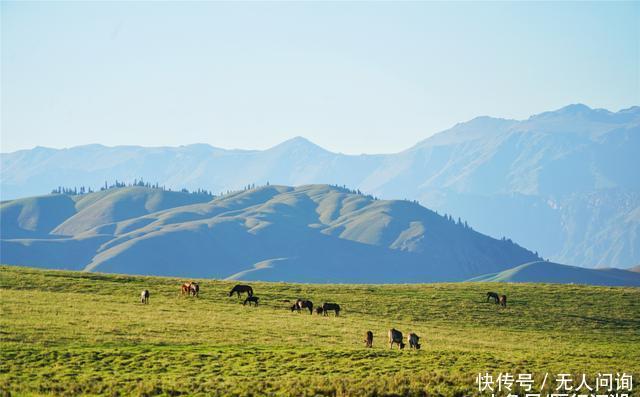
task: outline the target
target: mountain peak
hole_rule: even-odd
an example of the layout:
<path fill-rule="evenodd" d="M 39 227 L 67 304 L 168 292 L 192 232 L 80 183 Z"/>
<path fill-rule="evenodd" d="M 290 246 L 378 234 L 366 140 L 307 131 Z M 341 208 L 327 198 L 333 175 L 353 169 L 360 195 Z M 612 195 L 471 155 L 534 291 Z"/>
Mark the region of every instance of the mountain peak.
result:
<path fill-rule="evenodd" d="M 635 106 L 615 112 L 610 111 L 602 108 L 593 108 L 580 103 L 569 105 L 553 111 L 545 112 L 531 116 L 524 124 L 537 123 L 542 123 L 547 125 L 547 127 L 552 126 L 555 131 L 566 130 L 574 130 L 574 132 L 585 132 L 592 129 L 600 130 L 598 126 L 604 124 L 617 125 L 638 122 L 640 118 L 640 108 Z"/>
<path fill-rule="evenodd" d="M 576 114 L 588 112 L 593 111 L 593 109 L 586 105 L 581 103 L 577 103 L 575 104 L 571 104 L 563 107 L 556 111 L 558 113 L 572 114 Z"/>
<path fill-rule="evenodd" d="M 537 120 L 552 119 L 572 117 L 579 116 L 585 116 L 595 111 L 588 106 L 584 104 L 580 103 L 571 104 L 555 110 L 543 112 L 538 114 L 531 115 L 527 121 Z"/>
<path fill-rule="evenodd" d="M 301 136 L 296 136 L 268 149 L 271 150 L 310 150 L 326 152 L 326 150 L 318 145 L 305 138 Z"/>

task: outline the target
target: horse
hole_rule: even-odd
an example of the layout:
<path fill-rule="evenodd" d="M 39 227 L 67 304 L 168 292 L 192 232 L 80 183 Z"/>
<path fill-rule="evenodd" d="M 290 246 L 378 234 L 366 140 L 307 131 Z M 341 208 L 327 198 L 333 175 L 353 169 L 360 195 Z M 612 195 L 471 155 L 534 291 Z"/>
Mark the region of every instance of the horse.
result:
<path fill-rule="evenodd" d="M 243 285 L 237 284 L 239 285 L 235 285 L 229 293 L 229 297 L 231 297 L 236 292 L 239 298 L 241 293 L 247 293 L 248 295 L 249 296 L 253 296 L 253 290 L 251 286 L 247 285 Z"/>
<path fill-rule="evenodd" d="M 190 285 L 189 293 L 193 295 L 194 297 L 198 297 L 199 293 L 199 287 L 198 283 L 195 282 L 191 282 Z"/>
<path fill-rule="evenodd" d="M 190 282 L 186 282 L 182 284 L 181 289 L 181 295 L 185 295 L 189 296 L 191 292 L 191 284 Z"/>
<path fill-rule="evenodd" d="M 339 313 L 341 309 L 339 305 L 335 303 L 323 303 L 322 307 L 324 316 L 328 316 L 328 311 L 334 311 L 336 316 L 339 316 Z"/>
<path fill-rule="evenodd" d="M 296 310 L 300 313 L 301 309 L 306 308 L 308 309 L 310 314 L 314 313 L 313 312 L 313 305 L 312 301 L 299 299 L 292 305 L 291 310 L 292 312 Z"/>
<path fill-rule="evenodd" d="M 492 297 L 497 305 L 499 301 L 499 296 L 497 293 L 493 292 L 487 292 L 486 297 L 487 295 L 487 303 Z"/>
<path fill-rule="evenodd" d="M 410 333 L 408 336 L 408 341 L 410 348 L 418 350 L 421 346 L 419 342 L 419 336 L 416 336 L 418 335 L 414 333 Z"/>
<path fill-rule="evenodd" d="M 148 290 L 146 290 L 146 289 L 142 291 L 140 297 L 142 305 L 143 304 L 148 304 L 149 302 L 149 298 L 150 294 Z"/>
<path fill-rule="evenodd" d="M 406 346 L 405 345 L 402 340 L 403 340 L 403 336 L 401 332 L 393 328 L 388 331 L 388 337 L 390 345 L 390 349 L 392 349 L 394 343 L 398 344 L 399 348 L 402 349 Z"/>
<path fill-rule="evenodd" d="M 499 302 L 500 306 L 505 307 L 506 307 L 507 303 L 507 296 L 505 295 L 501 295 L 499 299 Z"/>
<path fill-rule="evenodd" d="M 372 348 L 373 338 L 373 334 L 370 330 L 366 332 L 365 339 L 364 341 L 366 345 L 366 347 L 371 348 Z"/>
<path fill-rule="evenodd" d="M 253 296 L 248 296 L 243 303 L 243 305 L 246 305 L 248 302 L 250 307 L 252 302 L 253 302 L 256 307 L 258 305 L 259 297 Z"/>
<path fill-rule="evenodd" d="M 316 310 L 316 314 L 321 315 L 323 314 L 323 308 L 321 307 L 316 307 L 315 312 Z"/>

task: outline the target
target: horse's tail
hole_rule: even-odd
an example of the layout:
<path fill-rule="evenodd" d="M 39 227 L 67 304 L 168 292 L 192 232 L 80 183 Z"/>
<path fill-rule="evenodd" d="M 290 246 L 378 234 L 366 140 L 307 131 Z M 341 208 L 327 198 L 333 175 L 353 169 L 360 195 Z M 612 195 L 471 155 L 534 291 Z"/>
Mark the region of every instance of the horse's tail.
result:
<path fill-rule="evenodd" d="M 248 292 L 249 296 L 253 296 L 253 288 L 250 286 L 248 286 Z"/>

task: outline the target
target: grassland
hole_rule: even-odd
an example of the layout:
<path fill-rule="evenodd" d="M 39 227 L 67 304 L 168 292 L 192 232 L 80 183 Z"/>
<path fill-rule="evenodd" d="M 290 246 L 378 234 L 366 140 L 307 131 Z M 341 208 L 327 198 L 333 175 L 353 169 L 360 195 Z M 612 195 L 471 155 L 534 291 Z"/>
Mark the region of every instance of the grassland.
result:
<path fill-rule="evenodd" d="M 233 283 L 213 280 L 200 280 L 201 296 L 197 298 L 180 297 L 178 279 L 35 270 L 30 268 L 0 267 L 0 394 L 23 395 L 355 395 L 435 395 L 450 396 L 479 395 L 474 384 L 478 372 L 500 372 L 545 374 L 570 373 L 627 372 L 640 377 L 640 289 L 541 284 L 503 284 L 469 283 L 414 285 L 317 285 L 273 283 L 251 283 L 262 302 L 258 308 L 241 306 L 239 298 L 226 295 Z M 340 303 L 343 308 L 340 318 L 291 313 L 283 300 L 305 297 L 317 302 L 331 301 Z M 391 326 L 423 337 L 421 351 L 389 350 L 385 334 Z M 503 309 L 484 301 L 485 291 L 496 290 L 509 295 L 509 306 Z M 149 306 L 138 304 L 139 292 L 146 287 L 152 292 Z M 366 330 L 374 331 L 374 349 L 365 349 L 363 339 Z"/>

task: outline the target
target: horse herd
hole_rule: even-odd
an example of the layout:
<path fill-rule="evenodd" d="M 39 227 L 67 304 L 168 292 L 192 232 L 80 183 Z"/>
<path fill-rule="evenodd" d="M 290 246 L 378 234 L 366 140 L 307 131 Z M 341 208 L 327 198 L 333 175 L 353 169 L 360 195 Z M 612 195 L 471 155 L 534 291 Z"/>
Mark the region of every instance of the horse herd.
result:
<path fill-rule="evenodd" d="M 321 306 L 317 306 L 315 309 L 316 314 L 321 315 L 327 316 L 330 311 L 334 311 L 335 316 L 339 316 L 340 310 L 341 310 L 339 305 L 335 303 L 328 303 L 324 302 Z M 312 301 L 299 299 L 291 306 L 291 312 L 296 311 L 300 313 L 302 309 L 308 309 L 310 315 L 311 313 L 312 315 L 314 306 Z M 287 299 L 285 302 L 289 302 Z"/>
<path fill-rule="evenodd" d="M 229 293 L 230 298 L 235 292 L 239 298 L 245 292 L 247 296 L 242 305 L 247 304 L 257 306 L 259 301 L 259 297 L 255 296 L 252 286 L 239 284 L 233 287 Z M 394 344 L 398 345 L 399 349 L 403 349 L 406 345 L 403 341 L 403 336 L 402 332 L 392 327 L 388 332 L 388 339 L 391 350 Z M 326 302 L 315 308 L 316 314 L 327 316 L 329 311 L 334 311 L 336 318 L 341 311 L 339 304 Z M 199 297 L 199 286 L 197 282 L 192 281 L 183 283 L 181 287 L 181 295 Z M 297 299 L 291 307 L 291 312 L 296 311 L 300 313 L 302 309 L 307 309 L 309 314 L 313 314 L 314 308 L 313 302 L 309 300 Z M 502 307 L 506 307 L 507 298 L 506 295 L 500 295 L 494 292 L 486 292 L 487 302 L 492 299 Z M 407 342 L 411 349 L 420 349 L 419 336 L 414 333 L 409 333 L 407 337 Z M 367 331 L 365 335 L 365 346 L 369 348 L 373 347 L 373 331 Z M 142 304 L 148 304 L 150 295 L 149 291 L 145 289 L 141 292 L 140 299 Z M 292 302 L 289 300 L 284 300 L 281 302 Z"/>
<path fill-rule="evenodd" d="M 498 304 L 503 307 L 506 307 L 507 301 L 507 296 L 505 295 L 500 295 L 494 292 L 487 292 L 486 297 L 487 295 L 487 303 L 490 299 L 494 299 L 495 304 Z"/>

